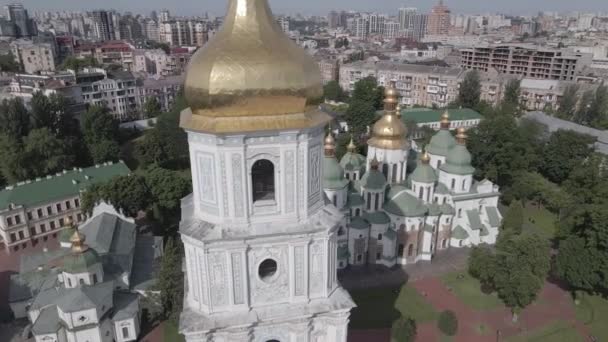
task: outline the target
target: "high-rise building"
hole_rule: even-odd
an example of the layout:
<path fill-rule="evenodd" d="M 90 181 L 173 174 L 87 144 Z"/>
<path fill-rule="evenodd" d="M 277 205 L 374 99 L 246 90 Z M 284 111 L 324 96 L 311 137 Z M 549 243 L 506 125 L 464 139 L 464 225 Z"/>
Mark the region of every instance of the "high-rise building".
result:
<path fill-rule="evenodd" d="M 364 15 L 353 19 L 355 20 L 354 21 L 353 34 L 358 38 L 363 38 L 361 39 L 367 38 L 368 35 L 370 30 L 369 27 L 370 23 L 368 15 Z"/>
<path fill-rule="evenodd" d="M 328 15 L 327 20 L 328 18 L 328 25 L 330 29 L 335 29 L 341 26 L 341 22 L 340 21 L 341 17 L 339 13 L 335 11 L 331 11 Z"/>
<path fill-rule="evenodd" d="M 450 11 L 448 7 L 444 4 L 443 0 L 440 0 L 438 4 L 432 8 L 430 15 L 429 13 L 428 22 L 427 33 L 430 35 L 446 35 L 449 33 L 450 23 Z"/>
<path fill-rule="evenodd" d="M 399 31 L 400 25 L 398 22 L 390 21 L 386 21 L 384 24 L 384 28 L 382 33 L 385 38 L 390 39 L 397 38 L 399 35 Z"/>
<path fill-rule="evenodd" d="M 400 30 L 412 30 L 413 28 L 413 18 L 417 13 L 417 9 L 415 8 L 400 8 L 399 11 L 399 18 L 398 16 L 400 26 Z"/>
<path fill-rule="evenodd" d="M 277 18 L 277 22 L 281 28 L 283 32 L 288 33 L 289 33 L 290 29 L 290 18 L 286 16 L 281 16 Z"/>
<path fill-rule="evenodd" d="M 373 34 L 382 33 L 384 26 L 386 16 L 379 14 L 377 14 L 373 13 L 375 14 L 371 14 L 368 16 L 369 24 L 369 33 Z"/>
<path fill-rule="evenodd" d="M 164 22 L 160 24 L 158 32 L 159 37 L 159 41 L 167 43 L 172 46 L 203 46 L 207 39 L 208 30 L 206 22 L 191 20 L 169 20 L 171 21 Z"/>
<path fill-rule="evenodd" d="M 171 20 L 171 16 L 169 10 L 165 10 L 167 9 L 161 11 L 159 17 L 158 17 L 160 22 L 162 23 L 163 22 L 169 21 Z"/>
<path fill-rule="evenodd" d="M 95 38 L 100 41 L 115 40 L 119 37 L 116 36 L 116 29 L 114 23 L 115 22 L 113 13 L 103 10 L 96 10 L 91 13 L 92 20 L 94 25 L 93 30 Z"/>
<path fill-rule="evenodd" d="M 182 200 L 180 230 L 185 252 L 185 285 L 183 310 L 180 319 L 180 331 L 188 342 L 231 341 L 311 341 L 346 342 L 349 311 L 355 304 L 337 280 L 337 237 L 344 214 L 326 201 L 323 191 L 325 162 L 323 144 L 324 128 L 331 119 L 312 104 L 322 93 L 321 75 L 314 60 L 289 40 L 273 20 L 267 0 L 231 0 L 224 26 L 209 44 L 210 48 L 198 50 L 186 74 L 185 97 L 189 107 L 181 113 L 180 125 L 187 133 L 192 160 L 193 194 Z M 213 77 L 219 73 L 226 77 Z"/>
<path fill-rule="evenodd" d="M 399 36 L 408 38 L 419 41 L 425 36 L 427 30 L 428 16 L 427 14 L 418 13 L 418 10 L 415 8 L 399 8 Z"/>
<path fill-rule="evenodd" d="M 6 17 L 6 21 L 3 25 L 2 34 L 3 36 L 24 37 L 30 37 L 37 34 L 37 29 L 34 21 L 30 19 L 27 11 L 22 4 L 14 3 L 5 6 Z"/>

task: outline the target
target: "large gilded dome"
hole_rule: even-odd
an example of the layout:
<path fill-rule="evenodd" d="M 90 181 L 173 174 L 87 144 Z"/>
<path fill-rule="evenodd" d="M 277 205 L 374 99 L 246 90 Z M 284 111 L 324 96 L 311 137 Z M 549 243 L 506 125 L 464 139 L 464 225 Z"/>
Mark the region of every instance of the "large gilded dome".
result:
<path fill-rule="evenodd" d="M 218 133 L 296 128 L 305 128 L 327 120 L 327 116 L 316 111 L 316 106 L 322 98 L 322 82 L 320 72 L 315 62 L 307 53 L 288 38 L 277 24 L 266 0 L 229 0 L 228 12 L 222 27 L 207 44 L 194 55 L 187 70 L 185 85 L 185 96 L 192 113 L 182 118 L 182 127 L 193 130 L 214 132 Z"/>
<path fill-rule="evenodd" d="M 372 126 L 371 137 L 368 141 L 368 145 L 374 147 L 382 149 L 397 150 L 410 148 L 407 139 L 407 129 L 405 125 L 402 121 L 396 110 L 398 102 L 398 91 L 396 90 L 394 82 L 391 82 L 389 86 L 385 88 L 384 111 L 384 115 Z"/>

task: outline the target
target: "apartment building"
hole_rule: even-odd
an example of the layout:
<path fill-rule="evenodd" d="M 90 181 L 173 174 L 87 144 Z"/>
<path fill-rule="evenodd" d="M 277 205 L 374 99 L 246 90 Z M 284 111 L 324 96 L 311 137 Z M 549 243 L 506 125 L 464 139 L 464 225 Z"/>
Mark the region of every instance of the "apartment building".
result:
<path fill-rule="evenodd" d="M 336 56 L 326 56 L 322 57 L 315 57 L 321 73 L 323 84 L 326 84 L 331 81 L 335 81 L 338 79 L 340 62 Z"/>
<path fill-rule="evenodd" d="M 36 43 L 29 40 L 21 39 L 14 41 L 10 44 L 12 53 L 16 62 L 22 65 L 26 73 L 37 73 L 43 71 L 54 71 L 56 67 L 56 60 L 55 49 L 53 45 L 49 43 Z"/>
<path fill-rule="evenodd" d="M 169 55 L 164 51 L 159 49 L 155 50 L 139 50 L 135 52 L 135 59 L 134 72 L 144 72 L 149 75 L 160 76 L 178 75 L 184 72 L 192 54 L 186 49 L 174 48 Z"/>
<path fill-rule="evenodd" d="M 79 83 L 82 90 L 83 101 L 87 104 L 104 106 L 108 108 L 118 120 L 124 121 L 139 116 L 139 111 L 141 104 L 138 100 L 138 87 L 137 80 L 131 72 L 115 71 L 107 73 L 102 69 L 88 69 L 84 71 L 85 75 L 90 76 L 90 80 L 85 80 Z M 97 76 L 103 75 L 102 80 Z"/>
<path fill-rule="evenodd" d="M 159 26 L 159 41 L 164 42 L 172 46 L 202 46 L 208 41 L 208 30 L 206 22 L 189 20 L 172 20 L 170 21 L 162 22 Z"/>
<path fill-rule="evenodd" d="M 0 192 L 0 239 L 4 246 L 7 253 L 14 252 L 50 238 L 56 238 L 59 232 L 65 228 L 65 220 L 69 218 L 76 222 L 84 222 L 85 216 L 81 209 L 81 193 L 89 186 L 106 181 L 116 176 L 126 175 L 131 172 L 123 162 L 115 163 L 110 162 L 84 169 L 76 169 L 62 172 L 33 180 L 18 183 L 7 187 Z"/>
<path fill-rule="evenodd" d="M 183 86 L 184 82 L 184 75 L 174 75 L 170 76 L 157 77 L 143 80 L 143 84 L 138 89 L 140 98 L 138 102 L 144 104 L 149 97 L 156 97 L 163 111 L 168 111 L 170 110 Z"/>
<path fill-rule="evenodd" d="M 396 89 L 400 92 L 402 104 L 408 106 L 418 105 L 428 107 L 436 106 L 444 107 L 457 98 L 459 86 L 461 79 L 462 70 L 457 68 L 442 67 L 386 62 L 371 63 L 367 62 L 356 62 L 350 64 L 342 65 L 340 71 L 340 86 L 347 91 L 352 91 L 356 82 L 363 78 L 370 76 L 375 77 L 380 85 L 388 85 L 390 81 L 396 81 Z"/>
<path fill-rule="evenodd" d="M 524 44 L 517 45 L 492 45 L 460 49 L 462 68 L 488 71 L 493 68 L 504 74 L 519 75 L 529 78 L 568 81 L 574 80 L 579 72 L 592 61 L 592 55 L 587 53 L 575 52 L 563 49 L 554 49 Z"/>

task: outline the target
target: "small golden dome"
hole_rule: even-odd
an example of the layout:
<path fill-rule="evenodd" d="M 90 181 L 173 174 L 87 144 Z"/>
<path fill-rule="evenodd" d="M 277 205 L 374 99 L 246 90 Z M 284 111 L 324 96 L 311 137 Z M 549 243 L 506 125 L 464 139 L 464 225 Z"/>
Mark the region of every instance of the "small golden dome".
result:
<path fill-rule="evenodd" d="M 441 118 L 440 125 L 442 129 L 449 129 L 450 126 L 449 113 L 447 109 L 441 116 Z"/>
<path fill-rule="evenodd" d="M 369 146 L 385 149 L 403 149 L 408 147 L 408 143 L 406 138 L 407 132 L 407 128 L 394 109 L 397 103 L 396 89 L 394 87 L 394 82 L 391 82 L 391 84 L 386 90 L 387 98 L 384 100 L 385 104 L 385 109 L 384 114 L 374 125 L 372 129 L 372 136 L 368 143 Z"/>
<path fill-rule="evenodd" d="M 86 236 L 83 234 L 78 230 L 77 229 L 71 237 L 70 236 L 70 241 L 72 245 L 72 251 L 75 252 L 83 252 L 88 249 L 88 246 L 85 244 Z"/>
<path fill-rule="evenodd" d="M 357 148 L 354 142 L 352 135 L 349 143 L 347 147 L 347 151 L 353 153 L 355 153 Z"/>
<path fill-rule="evenodd" d="M 456 139 L 458 144 L 465 144 L 468 137 L 466 133 L 466 129 L 463 127 L 459 127 L 457 130 Z"/>
<path fill-rule="evenodd" d="M 423 164 L 429 164 L 430 162 L 430 156 L 425 149 L 420 159 Z"/>
<path fill-rule="evenodd" d="M 380 164 L 376 156 L 374 156 L 374 157 L 370 163 L 370 166 L 372 170 L 378 170 L 379 168 L 379 164 Z"/>
<path fill-rule="evenodd" d="M 324 145 L 325 155 L 328 156 L 334 156 L 335 154 L 336 145 L 335 144 L 335 140 L 330 131 L 324 140 Z"/>
<path fill-rule="evenodd" d="M 322 98 L 322 79 L 316 63 L 307 53 L 288 38 L 277 24 L 266 0 L 229 0 L 228 11 L 223 25 L 210 41 L 193 56 L 187 70 L 185 84 L 185 97 L 192 113 L 185 111 L 181 121 L 181 127 L 191 130 L 216 133 L 234 133 L 250 131 L 306 128 L 318 125 L 327 121 L 329 116 L 316 110 L 316 106 Z"/>

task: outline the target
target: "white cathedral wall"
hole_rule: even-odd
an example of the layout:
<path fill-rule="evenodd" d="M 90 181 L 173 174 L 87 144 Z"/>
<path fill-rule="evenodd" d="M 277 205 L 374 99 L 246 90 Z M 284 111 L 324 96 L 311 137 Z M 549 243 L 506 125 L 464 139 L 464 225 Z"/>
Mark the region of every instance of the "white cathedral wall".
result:
<path fill-rule="evenodd" d="M 460 175 L 450 174 L 444 171 L 440 170 L 439 173 L 439 182 L 443 183 L 449 190 L 455 193 L 465 193 L 469 192 L 472 184 L 473 178 L 472 180 L 472 175 Z M 451 185 L 454 184 L 454 187 Z"/>
<path fill-rule="evenodd" d="M 193 180 L 193 201 L 198 219 L 217 224 L 225 223 L 239 225 L 284 221 L 291 222 L 304 220 L 321 208 L 323 204 L 321 193 L 322 167 L 322 127 L 307 131 L 245 136 L 241 135 L 229 136 L 223 138 L 212 135 L 192 132 L 188 133 Z M 255 162 L 265 158 L 274 164 L 275 178 L 275 196 L 274 203 L 262 206 L 253 203 L 252 193 L 251 168 Z"/>
<path fill-rule="evenodd" d="M 339 209 L 341 209 L 345 207 L 347 200 L 347 187 L 346 187 L 342 189 L 324 189 L 325 194 L 328 198 L 332 204 L 333 204 Z M 335 203 L 334 200 L 334 196 L 335 198 Z"/>
<path fill-rule="evenodd" d="M 440 166 L 446 162 L 446 158 L 447 157 L 438 155 L 430 154 L 429 152 L 430 160 L 430 164 L 434 169 L 438 170 Z"/>
<path fill-rule="evenodd" d="M 135 340 L 139 334 L 138 327 L 136 320 L 132 318 L 124 320 L 118 321 L 113 322 L 116 342 L 123 342 Z M 126 328 L 128 332 L 128 336 L 129 337 L 125 338 L 123 332 L 123 328 Z"/>
<path fill-rule="evenodd" d="M 325 297 L 337 287 L 336 264 L 337 243 L 335 233 L 329 236 L 324 231 L 314 236 L 300 235 L 260 238 L 250 241 L 220 242 L 207 246 L 195 240 L 184 236 L 183 240 L 187 259 L 187 273 L 188 287 L 187 304 L 194 310 L 209 314 L 229 311 L 248 310 L 256 307 L 287 303 L 305 302 L 311 299 Z M 278 265 L 277 271 L 270 281 L 262 280 L 257 273 L 260 263 L 269 258 L 275 260 Z"/>
<path fill-rule="evenodd" d="M 375 157 L 381 163 L 379 170 L 384 173 L 389 183 L 398 183 L 402 182 L 406 179 L 407 169 L 408 150 L 394 150 L 382 149 L 371 146 L 368 146 L 367 161 L 366 170 L 370 170 L 372 161 Z M 387 172 L 384 172 L 383 165 L 388 163 L 388 168 Z"/>

